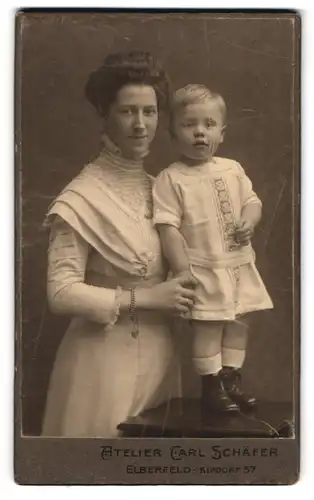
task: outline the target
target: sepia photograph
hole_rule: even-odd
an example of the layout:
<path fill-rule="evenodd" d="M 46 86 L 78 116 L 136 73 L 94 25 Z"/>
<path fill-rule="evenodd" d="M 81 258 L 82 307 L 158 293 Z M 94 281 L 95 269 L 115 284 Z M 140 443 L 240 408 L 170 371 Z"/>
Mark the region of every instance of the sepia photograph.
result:
<path fill-rule="evenodd" d="M 16 15 L 15 103 L 16 185 L 16 268 L 17 318 L 15 401 L 15 473 L 17 482 L 28 484 L 288 484 L 297 481 L 299 457 L 299 180 L 300 20 L 296 12 L 248 13 L 137 11 L 24 11 Z M 86 457 L 95 462 L 92 477 L 86 469 Z"/>

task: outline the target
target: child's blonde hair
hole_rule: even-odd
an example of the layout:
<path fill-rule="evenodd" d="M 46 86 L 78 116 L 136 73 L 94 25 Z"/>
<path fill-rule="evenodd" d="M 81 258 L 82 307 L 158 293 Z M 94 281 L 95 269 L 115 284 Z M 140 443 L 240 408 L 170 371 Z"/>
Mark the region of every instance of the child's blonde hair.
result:
<path fill-rule="evenodd" d="M 226 122 L 226 114 L 227 116 L 226 104 L 222 96 L 217 93 L 212 91 L 205 86 L 200 84 L 189 84 L 175 91 L 172 96 L 170 102 L 170 130 L 173 131 L 173 124 L 174 116 L 178 109 L 183 108 L 189 104 L 193 104 L 199 102 L 207 100 L 214 100 L 218 105 L 222 114 L 224 125 Z"/>

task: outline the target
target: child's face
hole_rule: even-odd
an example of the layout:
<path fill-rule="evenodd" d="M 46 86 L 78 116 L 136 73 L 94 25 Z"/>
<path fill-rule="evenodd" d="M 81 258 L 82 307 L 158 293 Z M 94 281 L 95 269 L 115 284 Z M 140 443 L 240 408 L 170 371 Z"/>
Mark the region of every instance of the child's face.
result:
<path fill-rule="evenodd" d="M 215 153 L 219 145 L 223 140 L 224 128 L 224 119 L 222 111 L 218 103 L 214 100 L 207 99 L 204 101 L 188 104 L 180 109 L 175 115 L 173 127 L 173 132 L 179 149 L 186 157 L 198 160 L 210 160 Z"/>

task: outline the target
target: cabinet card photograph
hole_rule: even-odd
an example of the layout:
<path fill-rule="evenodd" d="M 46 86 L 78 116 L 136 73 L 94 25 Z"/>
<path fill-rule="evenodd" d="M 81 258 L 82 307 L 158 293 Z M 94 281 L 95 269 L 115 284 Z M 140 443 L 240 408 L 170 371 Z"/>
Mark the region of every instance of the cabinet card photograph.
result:
<path fill-rule="evenodd" d="M 299 326 L 300 18 L 295 12 L 125 11 L 26 10 L 16 13 L 15 102 L 16 274 L 15 480 L 21 484 L 293 484 L 299 477 Z"/>

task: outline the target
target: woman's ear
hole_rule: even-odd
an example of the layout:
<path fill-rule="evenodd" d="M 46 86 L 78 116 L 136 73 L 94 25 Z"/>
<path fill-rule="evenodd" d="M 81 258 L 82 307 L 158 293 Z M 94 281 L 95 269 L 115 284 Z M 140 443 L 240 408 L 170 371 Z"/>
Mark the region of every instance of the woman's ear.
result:
<path fill-rule="evenodd" d="M 169 120 L 168 125 L 168 131 L 171 138 L 171 139 L 175 139 L 176 137 L 174 130 L 173 124 L 172 120 Z"/>
<path fill-rule="evenodd" d="M 174 131 L 172 127 L 170 125 L 168 128 L 169 134 L 171 138 L 172 139 L 176 139 L 176 136 Z"/>
<path fill-rule="evenodd" d="M 107 133 L 107 120 L 105 116 L 103 114 L 101 117 L 101 132 L 103 133 Z"/>
<path fill-rule="evenodd" d="M 176 139 L 176 137 L 174 129 L 174 123 L 173 116 L 170 115 L 169 117 L 168 124 L 168 131 L 171 139 Z"/>

